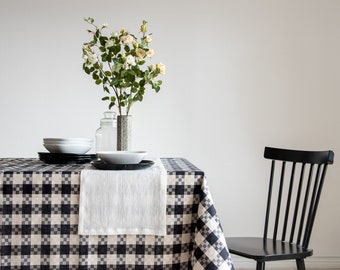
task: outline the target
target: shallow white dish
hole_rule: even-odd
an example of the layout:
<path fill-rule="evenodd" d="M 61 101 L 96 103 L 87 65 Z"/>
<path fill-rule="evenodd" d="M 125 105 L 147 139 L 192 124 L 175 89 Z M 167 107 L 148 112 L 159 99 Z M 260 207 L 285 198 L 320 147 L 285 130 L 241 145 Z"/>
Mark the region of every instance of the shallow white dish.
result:
<path fill-rule="evenodd" d="M 147 152 L 145 151 L 98 151 L 97 154 L 100 159 L 110 164 L 136 164 L 140 163 L 147 154 Z"/>
<path fill-rule="evenodd" d="M 66 143 L 70 143 L 74 144 L 79 143 L 83 144 L 84 143 L 92 143 L 93 141 L 92 139 L 84 138 L 44 138 L 43 141 L 46 144 L 53 144 Z"/>
<path fill-rule="evenodd" d="M 54 153 L 73 154 L 84 154 L 88 152 L 92 147 L 92 143 L 87 143 L 79 144 L 81 143 L 75 144 L 67 143 L 57 144 L 59 143 L 53 144 L 46 144 L 45 142 L 44 146 L 50 153 Z"/>

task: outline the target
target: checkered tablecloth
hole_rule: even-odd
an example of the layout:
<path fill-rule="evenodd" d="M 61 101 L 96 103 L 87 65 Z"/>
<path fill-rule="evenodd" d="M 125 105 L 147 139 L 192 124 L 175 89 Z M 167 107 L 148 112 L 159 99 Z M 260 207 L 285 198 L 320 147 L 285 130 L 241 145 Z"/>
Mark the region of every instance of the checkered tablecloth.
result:
<path fill-rule="evenodd" d="M 45 164 L 37 159 L 4 159 L 0 160 L 0 232 L 1 251 L 0 270 L 28 269 L 127 269 L 234 269 L 221 226 L 210 195 L 203 172 L 186 160 L 181 158 L 167 158 L 162 161 L 168 173 L 167 184 L 167 224 L 165 236 L 143 235 L 81 236 L 77 234 L 78 226 L 80 172 L 86 165 L 51 165 Z"/>

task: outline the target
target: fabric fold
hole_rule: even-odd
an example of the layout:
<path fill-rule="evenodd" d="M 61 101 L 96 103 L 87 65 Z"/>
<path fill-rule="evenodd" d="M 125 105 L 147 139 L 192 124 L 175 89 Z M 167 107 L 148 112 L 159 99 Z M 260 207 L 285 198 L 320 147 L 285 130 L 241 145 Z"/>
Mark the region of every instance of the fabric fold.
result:
<path fill-rule="evenodd" d="M 81 171 L 80 184 L 79 220 L 78 233 L 82 235 L 104 235 L 127 234 L 140 234 L 165 235 L 166 231 L 166 199 L 167 173 L 160 159 L 156 159 L 154 165 L 143 170 L 125 170 L 119 171 L 107 170 L 85 169 Z"/>

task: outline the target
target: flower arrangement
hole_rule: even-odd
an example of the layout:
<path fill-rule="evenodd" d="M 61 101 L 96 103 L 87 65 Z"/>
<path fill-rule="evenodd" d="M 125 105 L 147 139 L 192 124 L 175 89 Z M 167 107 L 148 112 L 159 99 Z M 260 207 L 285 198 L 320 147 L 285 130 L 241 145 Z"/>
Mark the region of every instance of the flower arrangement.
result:
<path fill-rule="evenodd" d="M 143 21 L 140 27 L 141 37 L 139 38 L 124 29 L 109 35 L 104 35 L 102 30 L 108 28 L 108 24 L 104 24 L 100 27 L 94 24 L 94 19 L 89 17 L 83 19 L 95 29 L 87 30 L 92 36 L 92 40 L 83 44 L 82 50 L 83 52 L 83 70 L 92 77 L 97 85 L 102 84 L 105 95 L 101 100 L 109 102 L 109 109 L 115 106 L 118 108 L 119 115 L 129 115 L 131 107 L 135 102 L 143 100 L 143 96 L 148 85 L 157 92 L 159 92 L 162 81 L 155 79 L 161 74 L 165 74 L 165 65 L 161 63 L 153 64 L 147 66 L 146 61 L 154 55 L 154 51 L 149 46 L 152 40 L 151 34 L 147 34 L 147 22 Z"/>

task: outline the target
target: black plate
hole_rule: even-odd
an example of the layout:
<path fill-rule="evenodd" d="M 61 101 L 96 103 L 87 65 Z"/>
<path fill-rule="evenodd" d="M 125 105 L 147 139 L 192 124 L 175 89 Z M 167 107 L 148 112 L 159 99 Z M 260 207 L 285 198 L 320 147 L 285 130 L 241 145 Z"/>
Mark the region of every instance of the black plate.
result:
<path fill-rule="evenodd" d="M 97 156 L 93 154 L 69 154 L 55 153 L 43 152 L 39 152 L 38 154 L 40 160 L 48 164 L 82 164 L 89 163 L 94 160 L 97 159 Z"/>
<path fill-rule="evenodd" d="M 136 164 L 110 164 L 105 162 L 101 160 L 96 160 L 91 162 L 91 164 L 96 168 L 102 170 L 138 170 L 147 168 L 153 165 L 154 163 L 154 161 L 148 160 L 142 160 L 140 163 Z"/>

